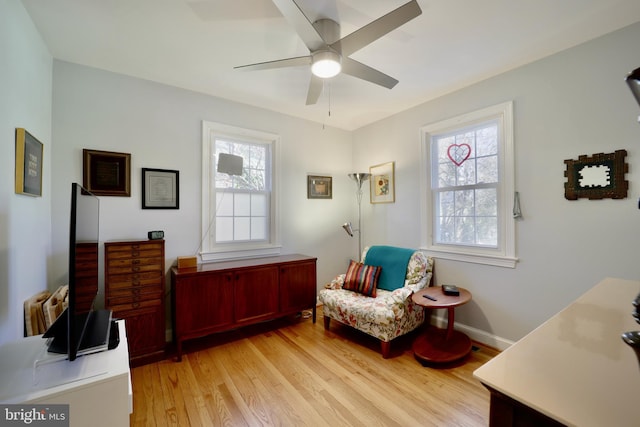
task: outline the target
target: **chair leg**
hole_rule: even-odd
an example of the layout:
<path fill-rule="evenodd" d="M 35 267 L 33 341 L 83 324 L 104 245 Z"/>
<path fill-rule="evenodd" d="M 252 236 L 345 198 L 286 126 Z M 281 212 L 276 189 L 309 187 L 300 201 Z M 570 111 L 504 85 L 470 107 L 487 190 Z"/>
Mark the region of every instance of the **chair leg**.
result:
<path fill-rule="evenodd" d="M 381 350 L 383 358 L 385 359 L 389 358 L 390 354 L 391 346 L 391 342 L 389 341 L 381 341 Z"/>
<path fill-rule="evenodd" d="M 325 330 L 329 330 L 330 322 L 331 318 L 328 316 L 324 316 L 324 328 Z"/>

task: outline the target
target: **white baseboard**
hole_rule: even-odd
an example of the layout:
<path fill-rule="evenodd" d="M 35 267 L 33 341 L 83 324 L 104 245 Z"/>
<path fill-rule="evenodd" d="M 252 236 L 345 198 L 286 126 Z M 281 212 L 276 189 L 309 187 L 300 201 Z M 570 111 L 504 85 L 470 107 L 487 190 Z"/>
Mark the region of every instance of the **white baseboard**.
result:
<path fill-rule="evenodd" d="M 454 329 L 467 334 L 472 340 L 501 351 L 505 350 L 511 346 L 514 342 L 479 329 L 475 328 L 456 322 L 454 324 Z M 446 328 L 447 324 L 447 320 L 446 317 L 434 316 L 432 319 L 432 323 L 441 328 Z"/>

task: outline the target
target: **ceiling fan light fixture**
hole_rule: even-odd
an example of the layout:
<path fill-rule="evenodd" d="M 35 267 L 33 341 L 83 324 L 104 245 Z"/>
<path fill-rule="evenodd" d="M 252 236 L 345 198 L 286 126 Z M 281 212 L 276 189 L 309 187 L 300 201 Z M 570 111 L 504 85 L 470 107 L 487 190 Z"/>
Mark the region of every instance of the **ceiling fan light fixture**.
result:
<path fill-rule="evenodd" d="M 312 57 L 312 63 L 311 70 L 314 75 L 320 78 L 330 78 L 335 76 L 341 72 L 341 56 L 336 52 L 328 50 L 315 52 Z"/>

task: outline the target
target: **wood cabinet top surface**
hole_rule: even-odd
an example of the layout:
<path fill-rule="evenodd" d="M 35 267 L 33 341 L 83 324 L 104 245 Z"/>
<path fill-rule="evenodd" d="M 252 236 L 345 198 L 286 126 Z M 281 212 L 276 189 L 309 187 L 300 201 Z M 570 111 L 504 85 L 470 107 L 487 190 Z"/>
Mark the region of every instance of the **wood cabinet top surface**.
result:
<path fill-rule="evenodd" d="M 138 240 L 133 239 L 129 240 L 109 241 L 105 241 L 104 244 L 106 246 L 121 245 L 144 244 L 152 244 L 163 243 L 165 239 L 154 239 Z"/>
<path fill-rule="evenodd" d="M 300 254 L 285 255 L 264 257 L 226 261 L 198 264 L 197 267 L 179 269 L 176 267 L 172 267 L 172 273 L 179 276 L 182 276 L 207 272 L 212 272 L 230 270 L 241 268 L 265 266 L 279 264 L 283 264 L 317 260 L 317 258 Z"/>

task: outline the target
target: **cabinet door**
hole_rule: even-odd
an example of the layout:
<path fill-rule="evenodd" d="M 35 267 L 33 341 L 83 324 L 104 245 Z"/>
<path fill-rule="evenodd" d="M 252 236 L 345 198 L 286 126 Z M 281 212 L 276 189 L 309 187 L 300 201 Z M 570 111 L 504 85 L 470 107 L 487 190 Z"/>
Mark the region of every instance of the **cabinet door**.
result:
<path fill-rule="evenodd" d="M 114 311 L 114 316 L 121 318 L 125 320 L 130 357 L 132 358 L 153 352 L 160 351 L 164 351 L 165 343 L 164 307 L 161 303 L 161 299 L 153 300 L 153 305 L 134 310 L 126 311 Z"/>
<path fill-rule="evenodd" d="M 235 271 L 235 319 L 237 323 L 251 322 L 264 318 L 273 318 L 278 312 L 278 266 L 266 266 L 253 268 L 242 269 Z"/>
<path fill-rule="evenodd" d="M 310 262 L 282 265 L 280 268 L 280 308 L 281 312 L 292 312 L 299 311 L 313 307 L 316 303 L 316 266 L 315 261 Z"/>
<path fill-rule="evenodd" d="M 175 315 L 177 332 L 178 336 L 193 334 L 218 329 L 233 323 L 233 276 L 229 273 L 213 273 L 189 278 L 178 278 L 175 283 Z"/>

